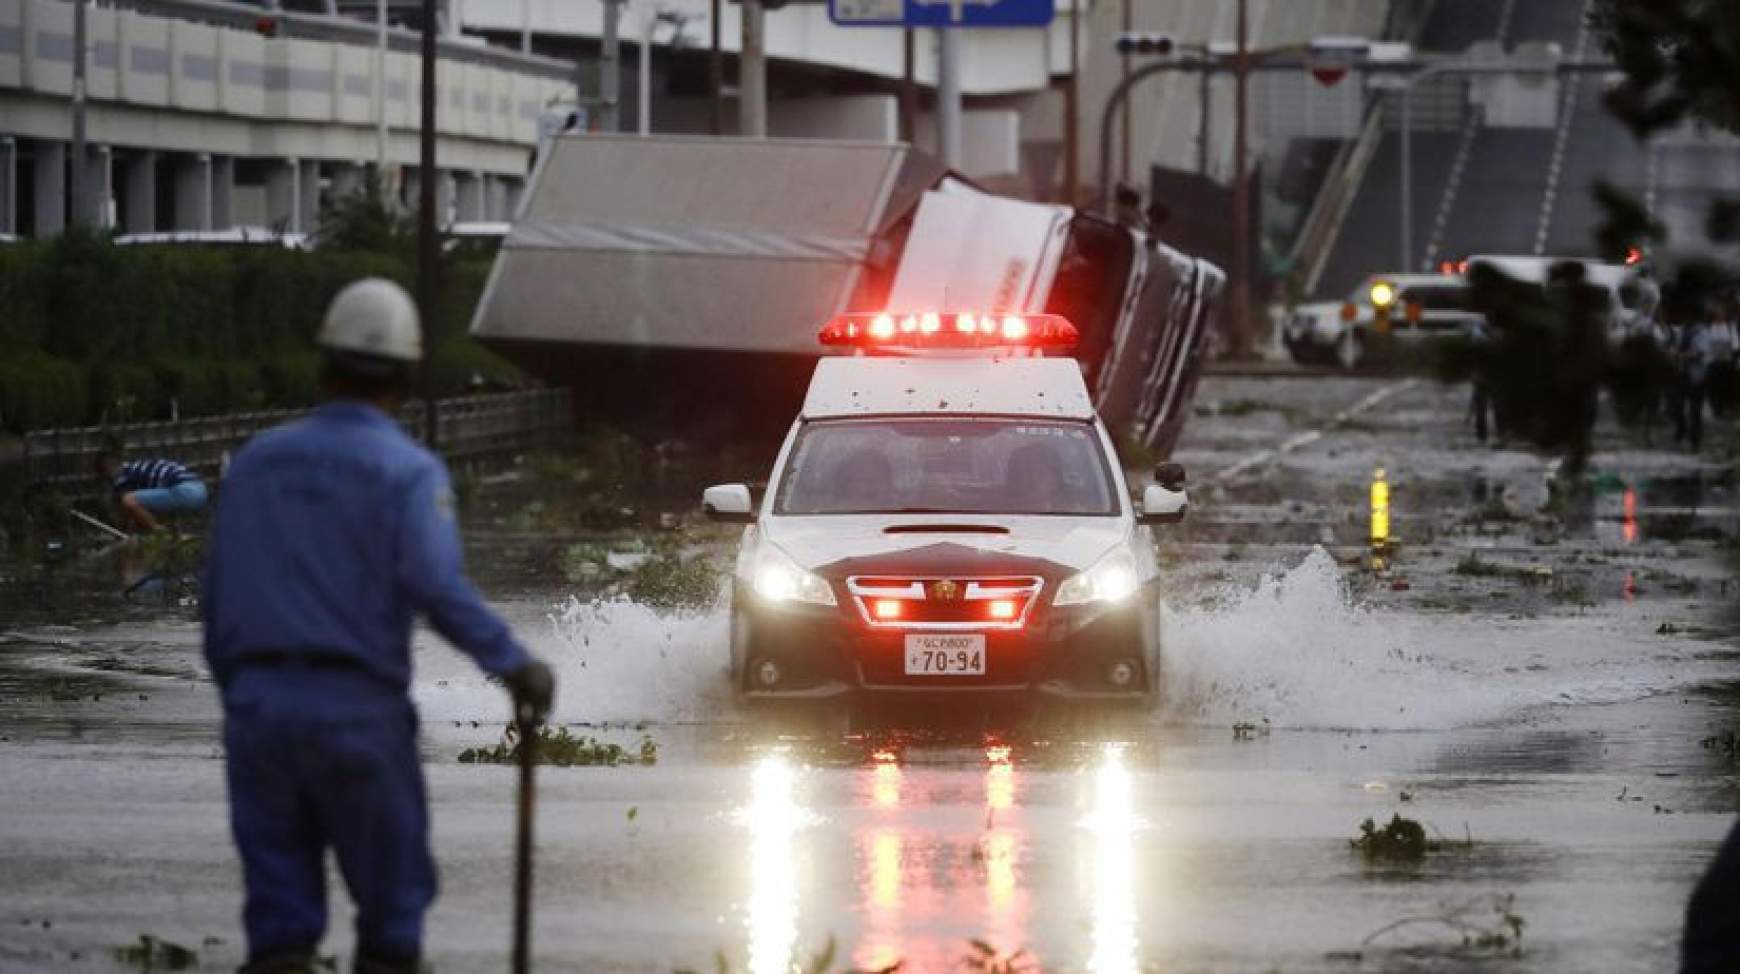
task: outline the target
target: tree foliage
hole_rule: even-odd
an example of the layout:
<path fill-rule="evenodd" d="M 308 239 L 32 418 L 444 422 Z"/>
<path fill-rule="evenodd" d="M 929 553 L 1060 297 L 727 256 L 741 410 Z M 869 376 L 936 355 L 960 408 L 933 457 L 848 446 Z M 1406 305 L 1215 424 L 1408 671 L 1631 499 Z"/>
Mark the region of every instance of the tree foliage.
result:
<path fill-rule="evenodd" d="M 1609 91 L 1608 106 L 1640 139 L 1689 121 L 1729 132 L 1740 132 L 1740 5 L 1730 0 L 1596 0 L 1591 14 L 1594 25 L 1602 32 L 1606 48 L 1626 77 Z"/>
<path fill-rule="evenodd" d="M 107 236 L 79 233 L 0 248 L 0 428 L 10 431 L 306 405 L 316 397 L 317 358 L 311 341 L 329 300 L 344 285 L 363 276 L 381 276 L 412 286 L 415 274 L 415 241 L 407 222 L 372 188 L 331 202 L 323 213 L 321 247 L 308 253 L 271 247 L 115 246 Z M 481 379 L 490 384 L 515 381 L 515 370 L 464 334 L 489 271 L 489 258 L 458 250 L 443 261 L 440 277 L 440 313 L 431 324 L 432 351 L 428 365 L 440 393 L 463 391 Z"/>
<path fill-rule="evenodd" d="M 1730 0 L 1596 0 L 1591 12 L 1592 24 L 1601 34 L 1606 50 L 1619 66 L 1623 79 L 1608 90 L 1606 107 L 1642 141 L 1682 125 L 1740 135 L 1740 4 Z M 1663 240 L 1662 228 L 1649 219 L 1642 207 L 1607 185 L 1598 190 L 1598 198 L 1608 217 L 1600 241 L 1605 256 L 1619 256 L 1627 247 Z M 1740 243 L 1740 196 L 1714 199 L 1706 215 L 1706 234 L 1716 243 Z"/>

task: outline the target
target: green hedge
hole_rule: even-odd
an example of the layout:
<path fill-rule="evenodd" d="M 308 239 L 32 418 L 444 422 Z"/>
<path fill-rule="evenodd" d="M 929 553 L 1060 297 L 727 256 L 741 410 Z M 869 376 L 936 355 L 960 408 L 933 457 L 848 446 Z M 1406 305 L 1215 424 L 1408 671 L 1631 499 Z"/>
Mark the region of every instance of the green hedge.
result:
<path fill-rule="evenodd" d="M 342 286 L 364 276 L 383 276 L 411 287 L 415 268 L 405 248 L 376 252 L 322 250 L 307 252 L 271 248 L 115 247 L 104 236 L 68 235 L 55 240 L 0 248 L 0 428 L 15 431 L 58 425 L 134 421 L 242 410 L 304 406 L 316 398 L 318 361 L 311 342 L 327 303 Z M 434 323 L 430 370 L 441 394 L 463 391 L 480 378 L 494 385 L 518 383 L 519 373 L 464 334 L 489 269 L 487 258 L 460 257 L 443 267 L 442 313 Z"/>

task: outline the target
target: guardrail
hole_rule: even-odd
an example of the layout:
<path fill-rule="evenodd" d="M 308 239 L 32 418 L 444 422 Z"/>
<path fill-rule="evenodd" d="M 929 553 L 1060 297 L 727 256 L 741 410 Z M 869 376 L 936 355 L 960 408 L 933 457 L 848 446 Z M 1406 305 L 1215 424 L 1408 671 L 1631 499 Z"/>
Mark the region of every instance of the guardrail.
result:
<path fill-rule="evenodd" d="M 41 485 L 93 485 L 94 458 L 111 436 L 122 441 L 128 456 L 164 456 L 209 473 L 217 472 L 225 456 L 256 433 L 307 414 L 308 410 L 281 410 L 230 414 L 171 421 L 34 431 L 25 434 L 21 461 L 29 483 Z M 532 448 L 573 429 L 572 395 L 565 389 L 540 389 L 449 398 L 437 401 L 440 452 L 450 460 L 467 460 Z M 410 435 L 421 438 L 426 416 L 423 402 L 406 403 L 399 416 Z"/>
<path fill-rule="evenodd" d="M 278 9 L 266 9 L 259 5 L 215 0 L 110 0 L 110 6 L 219 26 L 255 30 L 262 18 L 269 18 L 276 24 L 276 36 L 346 43 L 375 47 L 378 41 L 377 25 L 363 20 Z M 447 38 L 439 38 L 438 52 L 441 59 L 477 64 L 559 80 L 575 79 L 575 64 L 498 47 L 457 42 Z M 419 55 L 422 35 L 414 31 L 392 28 L 386 32 L 390 50 Z"/>

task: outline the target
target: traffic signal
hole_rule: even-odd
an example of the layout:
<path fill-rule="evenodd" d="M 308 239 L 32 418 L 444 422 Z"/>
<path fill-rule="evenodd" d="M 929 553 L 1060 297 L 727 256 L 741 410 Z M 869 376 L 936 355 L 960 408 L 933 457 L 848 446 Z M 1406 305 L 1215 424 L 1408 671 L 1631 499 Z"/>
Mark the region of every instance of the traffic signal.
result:
<path fill-rule="evenodd" d="M 1162 33 L 1130 32 L 1121 32 L 1116 39 L 1116 48 L 1119 54 L 1170 57 L 1176 49 L 1176 41 L 1171 35 Z"/>

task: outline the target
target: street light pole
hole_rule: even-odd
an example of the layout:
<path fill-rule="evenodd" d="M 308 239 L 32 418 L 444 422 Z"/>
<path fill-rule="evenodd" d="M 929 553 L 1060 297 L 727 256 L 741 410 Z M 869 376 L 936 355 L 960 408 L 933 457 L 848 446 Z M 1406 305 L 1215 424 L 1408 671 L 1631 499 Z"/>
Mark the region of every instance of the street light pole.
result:
<path fill-rule="evenodd" d="M 1235 62 L 1235 146 L 1233 200 L 1234 240 L 1232 303 L 1229 336 L 1229 354 L 1234 359 L 1245 359 L 1250 353 L 1250 229 L 1251 204 L 1247 174 L 1248 162 L 1248 85 L 1250 66 L 1248 27 L 1248 0 L 1239 0 Z"/>
<path fill-rule="evenodd" d="M 374 87 L 376 132 L 376 178 L 380 188 L 384 191 L 387 175 L 386 171 L 389 140 L 386 101 L 386 82 L 388 39 L 388 0 L 377 0 L 377 30 L 375 60 L 375 83 Z"/>
<path fill-rule="evenodd" d="M 940 27 L 936 29 L 938 45 L 937 114 L 938 130 L 938 148 L 943 162 L 948 168 L 958 170 L 962 163 L 961 117 L 962 111 L 962 95 L 960 81 L 960 30 L 952 27 Z"/>
<path fill-rule="evenodd" d="M 87 99 L 87 0 L 74 0 L 74 70 L 72 112 L 73 158 L 71 168 L 71 189 L 72 211 L 69 222 L 72 227 L 79 228 L 86 226 L 91 215 L 88 188 Z"/>
<path fill-rule="evenodd" d="M 918 107 L 918 96 L 916 78 L 916 34 L 914 28 L 906 27 L 903 31 L 903 71 L 899 97 L 899 140 L 911 144 L 916 135 L 916 122 Z"/>
<path fill-rule="evenodd" d="M 1064 183 L 1062 201 L 1065 205 L 1075 205 L 1080 180 L 1079 165 L 1079 88 L 1078 84 L 1079 68 L 1079 28 L 1078 14 L 1079 0 L 1071 0 L 1068 21 L 1069 39 L 1068 43 L 1069 73 L 1065 91 L 1064 120 Z"/>
<path fill-rule="evenodd" d="M 739 136 L 764 140 L 767 136 L 767 87 L 765 37 L 765 10 L 761 0 L 743 0 L 740 11 L 741 23 L 739 70 Z"/>
<path fill-rule="evenodd" d="M 603 19 L 599 71 L 600 132 L 616 132 L 620 130 L 620 24 L 621 6 L 627 0 L 600 0 L 603 4 Z M 582 89 L 578 97 L 579 104 L 584 104 L 585 93 Z"/>
<path fill-rule="evenodd" d="M 1132 117 L 1130 104 L 1126 101 L 1122 109 L 1120 122 L 1122 155 L 1121 160 L 1120 177 L 1123 182 L 1128 183 L 1131 177 L 1133 152 L 1132 139 Z M 1126 33 L 1133 31 L 1133 17 L 1132 0 L 1123 0 L 1121 14 L 1121 29 Z M 1126 52 L 1121 55 L 1121 78 L 1128 78 L 1132 70 L 1132 59 L 1130 53 Z"/>
<path fill-rule="evenodd" d="M 1412 97 L 1414 86 L 1419 82 L 1428 78 L 1458 70 L 1466 70 L 1464 66 L 1449 61 L 1429 65 L 1403 79 L 1401 85 L 1401 115 L 1400 151 L 1401 161 L 1400 212 L 1400 271 L 1407 272 L 1412 270 L 1413 240 L 1413 211 L 1414 207 L 1412 169 Z"/>
<path fill-rule="evenodd" d="M 650 54 L 657 17 L 656 11 L 650 7 L 643 12 L 643 17 L 638 64 L 638 79 L 637 130 L 639 135 L 643 137 L 650 135 L 651 123 L 651 87 Z"/>
<path fill-rule="evenodd" d="M 1209 176 L 1212 127 L 1211 122 L 1212 96 L 1211 76 L 1205 69 L 1199 75 L 1199 96 L 1200 102 L 1199 115 L 1198 164 L 1199 175 L 1205 178 Z"/>
<path fill-rule="evenodd" d="M 422 68 L 417 293 L 424 349 L 432 352 L 432 328 L 438 312 L 437 304 L 438 242 L 436 234 L 437 181 L 436 158 L 437 91 L 436 0 L 423 0 L 422 9 L 423 17 L 421 43 Z M 425 403 L 425 442 L 432 450 L 438 445 L 437 410 L 432 370 L 426 367 L 422 371 L 422 390 Z"/>
<path fill-rule="evenodd" d="M 710 133 L 715 136 L 723 135 L 725 129 L 723 92 L 724 82 L 724 63 L 722 49 L 722 29 L 721 24 L 723 0 L 711 0 L 710 19 L 710 48 L 708 64 L 708 72 L 710 99 Z"/>
<path fill-rule="evenodd" d="M 1410 272 L 1413 252 L 1412 241 L 1413 210 L 1411 133 L 1412 125 L 1412 80 L 1403 88 L 1402 101 L 1402 131 L 1400 139 L 1401 167 L 1401 205 L 1400 262 L 1398 266 L 1402 272 Z"/>

